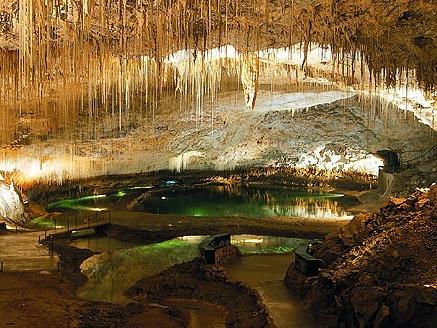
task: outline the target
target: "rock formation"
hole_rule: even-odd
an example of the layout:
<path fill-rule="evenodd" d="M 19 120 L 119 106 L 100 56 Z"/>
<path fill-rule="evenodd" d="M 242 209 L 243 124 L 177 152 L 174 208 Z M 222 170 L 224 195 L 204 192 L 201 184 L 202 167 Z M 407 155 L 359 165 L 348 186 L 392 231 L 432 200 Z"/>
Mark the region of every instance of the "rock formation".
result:
<path fill-rule="evenodd" d="M 192 261 L 183 263 L 167 270 L 156 276 L 139 281 L 131 288 L 127 291 L 127 295 L 136 300 L 158 301 L 162 301 L 166 299 L 187 299 L 204 301 L 225 307 L 227 312 L 226 327 L 274 328 L 275 326 L 259 294 L 243 284 L 225 277 L 224 272 L 224 267 L 213 265 L 202 265 L 199 259 Z"/>
<path fill-rule="evenodd" d="M 0 174 L 0 219 L 4 219 L 12 223 L 19 224 L 26 222 L 26 217 L 27 217 L 23 202 L 20 196 L 17 192 L 12 181 L 10 184 L 5 183 L 2 176 Z"/>
<path fill-rule="evenodd" d="M 316 247 L 311 251 L 313 256 L 323 259 L 326 265 L 316 277 L 306 278 L 296 271 L 293 264 L 289 267 L 285 280 L 288 287 L 299 292 L 312 309 L 316 312 L 334 316 L 341 327 L 430 327 L 437 314 L 437 259 L 435 255 L 437 250 L 437 185 L 433 185 L 428 192 L 417 191 L 407 198 L 392 198 L 378 213 L 357 215 L 349 224 L 335 233 L 328 235 L 320 246 Z"/>

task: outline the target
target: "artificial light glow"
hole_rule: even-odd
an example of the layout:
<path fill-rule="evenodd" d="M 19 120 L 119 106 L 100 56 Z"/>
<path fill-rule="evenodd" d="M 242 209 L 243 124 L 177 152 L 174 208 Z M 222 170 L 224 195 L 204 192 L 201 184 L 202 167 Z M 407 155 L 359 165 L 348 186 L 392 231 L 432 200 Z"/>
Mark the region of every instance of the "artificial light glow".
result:
<path fill-rule="evenodd" d="M 118 191 L 115 195 L 117 197 L 122 197 L 126 195 L 126 192 L 122 191 Z"/>
<path fill-rule="evenodd" d="M 155 186 L 134 186 L 136 187 L 132 187 L 125 190 L 130 190 L 145 189 L 150 189 L 154 187 Z"/>
<path fill-rule="evenodd" d="M 82 209 L 96 212 L 106 211 L 109 209 L 107 208 L 101 208 L 85 207 L 86 206 L 82 207 Z"/>
<path fill-rule="evenodd" d="M 437 131 L 437 103 L 435 99 L 429 95 L 428 95 L 421 89 L 414 85 L 408 85 L 404 84 L 393 88 L 387 88 L 371 92 L 372 94 L 385 100 L 386 102 L 395 106 L 401 110 L 411 112 L 420 122 L 429 126 L 433 129 Z"/>
<path fill-rule="evenodd" d="M 191 242 L 193 243 L 197 243 L 202 241 L 208 236 L 204 235 L 190 235 L 186 236 L 178 237 L 176 238 L 178 239 Z"/>
<path fill-rule="evenodd" d="M 193 158 L 199 157 L 203 157 L 204 156 L 202 152 L 196 151 L 188 151 L 176 156 L 169 159 L 169 169 L 172 170 L 179 172 L 187 169 Z"/>
<path fill-rule="evenodd" d="M 299 159 L 298 163 L 294 165 L 297 168 L 304 169 L 308 167 L 314 167 L 321 170 L 325 170 L 329 171 L 334 170 L 338 170 L 348 172 L 357 172 L 370 174 L 377 177 L 379 173 L 379 167 L 384 165 L 382 159 L 366 152 L 367 151 L 352 149 L 346 149 L 345 154 L 341 155 L 330 149 L 329 148 L 329 143 L 324 142 L 318 145 L 310 152 L 306 154 L 302 154 Z"/>
<path fill-rule="evenodd" d="M 95 195 L 87 196 L 75 199 L 71 199 L 63 200 L 49 204 L 46 209 L 56 209 L 58 208 L 63 209 L 80 210 L 96 212 L 100 212 L 109 210 L 108 208 L 104 207 L 99 207 L 89 206 L 82 203 L 87 201 L 92 200 L 102 199 L 107 197 L 108 196 L 103 194 L 101 195 Z"/>
<path fill-rule="evenodd" d="M 257 239 L 253 238 L 255 239 L 243 239 L 239 241 L 242 243 L 262 243 L 264 239 L 262 238 Z"/>

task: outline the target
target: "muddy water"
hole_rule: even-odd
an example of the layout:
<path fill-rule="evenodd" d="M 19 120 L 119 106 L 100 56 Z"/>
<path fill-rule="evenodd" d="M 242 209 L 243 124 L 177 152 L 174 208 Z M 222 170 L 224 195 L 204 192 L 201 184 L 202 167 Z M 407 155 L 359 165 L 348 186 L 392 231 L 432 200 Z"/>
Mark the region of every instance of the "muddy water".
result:
<path fill-rule="evenodd" d="M 106 252 L 112 252 L 118 250 L 136 247 L 141 246 L 138 244 L 126 241 L 122 241 L 107 237 L 108 236 L 95 236 L 90 238 L 86 238 L 76 239 L 71 242 L 70 245 L 81 249 L 88 249 L 94 252 L 99 252 L 97 253 Z"/>
<path fill-rule="evenodd" d="M 280 328 L 313 328 L 322 327 L 321 323 L 319 322 L 306 311 L 301 301 L 286 288 L 283 282 L 284 276 L 288 267 L 293 260 L 293 256 L 289 254 L 283 254 L 279 255 L 255 255 L 245 256 L 231 264 L 226 265 L 226 274 L 232 279 L 244 282 L 259 291 L 276 325 Z"/>

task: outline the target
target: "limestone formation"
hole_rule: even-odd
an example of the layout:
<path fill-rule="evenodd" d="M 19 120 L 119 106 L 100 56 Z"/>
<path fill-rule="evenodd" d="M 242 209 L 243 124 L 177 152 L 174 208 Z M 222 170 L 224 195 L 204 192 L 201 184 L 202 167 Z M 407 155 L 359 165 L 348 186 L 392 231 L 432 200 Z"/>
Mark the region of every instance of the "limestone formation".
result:
<path fill-rule="evenodd" d="M 297 290 L 314 311 L 335 317 L 340 326 L 349 327 L 398 327 L 421 326 L 431 327 L 433 319 L 437 313 L 437 287 L 436 274 L 437 266 L 435 254 L 437 247 L 437 185 L 433 185 L 428 192 L 418 191 L 407 198 L 390 200 L 378 213 L 357 216 L 346 226 L 335 233 L 328 235 L 321 246 L 314 248 L 313 255 L 324 260 L 326 265 L 315 278 L 305 278 L 290 265 L 284 282 L 291 288 Z"/>

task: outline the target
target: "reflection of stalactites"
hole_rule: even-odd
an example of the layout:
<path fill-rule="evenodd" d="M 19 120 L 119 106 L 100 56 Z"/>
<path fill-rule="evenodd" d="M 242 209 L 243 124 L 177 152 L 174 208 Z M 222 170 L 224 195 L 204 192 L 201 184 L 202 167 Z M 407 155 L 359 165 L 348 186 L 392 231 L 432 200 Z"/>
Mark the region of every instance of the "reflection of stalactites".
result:
<path fill-rule="evenodd" d="M 259 60 L 258 56 L 254 53 L 249 53 L 241 55 L 241 80 L 243 87 L 247 107 L 253 109 L 255 106 L 256 98 L 259 86 Z"/>

